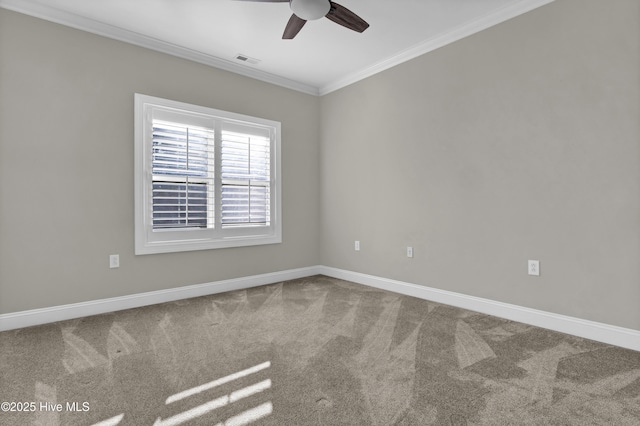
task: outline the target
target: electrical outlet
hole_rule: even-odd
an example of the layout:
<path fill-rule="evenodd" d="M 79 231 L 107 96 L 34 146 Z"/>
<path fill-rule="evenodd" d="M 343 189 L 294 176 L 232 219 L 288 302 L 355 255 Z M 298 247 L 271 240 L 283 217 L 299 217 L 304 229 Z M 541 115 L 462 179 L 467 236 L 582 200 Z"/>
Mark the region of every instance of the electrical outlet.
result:
<path fill-rule="evenodd" d="M 360 241 L 358 241 L 356 240 L 354 245 L 355 251 L 360 251 Z"/>
<path fill-rule="evenodd" d="M 109 255 L 109 267 L 112 268 L 119 268 L 119 254 Z"/>
<path fill-rule="evenodd" d="M 534 276 L 539 276 L 540 274 L 540 268 L 539 261 L 537 260 L 529 260 L 528 263 L 528 274 Z"/>
<path fill-rule="evenodd" d="M 408 258 L 413 258 L 413 247 L 407 247 L 406 254 Z"/>

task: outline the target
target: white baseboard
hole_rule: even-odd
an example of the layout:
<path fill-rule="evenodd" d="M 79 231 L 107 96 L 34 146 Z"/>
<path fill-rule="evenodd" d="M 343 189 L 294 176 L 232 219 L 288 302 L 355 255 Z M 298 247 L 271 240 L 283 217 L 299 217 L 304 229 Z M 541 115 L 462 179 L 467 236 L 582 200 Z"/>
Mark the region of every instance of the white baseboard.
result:
<path fill-rule="evenodd" d="M 319 274 L 319 266 L 313 266 L 304 268 L 295 269 L 206 283 L 111 298 L 50 307 L 0 315 L 0 331 L 9 330 L 99 314 L 189 298 L 259 286 Z"/>
<path fill-rule="evenodd" d="M 564 333 L 634 350 L 640 351 L 640 331 L 557 314 L 457 293 L 379 277 L 325 266 L 320 266 L 320 272 L 324 275 L 402 294 L 453 306 Z"/>
<path fill-rule="evenodd" d="M 640 331 L 547 312 L 409 283 L 325 266 L 307 267 L 239 278 L 118 297 L 11 313 L 0 315 L 0 331 L 15 329 L 76 318 L 212 294 L 243 289 L 320 274 L 406 295 L 449 305 L 519 322 L 626 348 L 640 351 Z"/>

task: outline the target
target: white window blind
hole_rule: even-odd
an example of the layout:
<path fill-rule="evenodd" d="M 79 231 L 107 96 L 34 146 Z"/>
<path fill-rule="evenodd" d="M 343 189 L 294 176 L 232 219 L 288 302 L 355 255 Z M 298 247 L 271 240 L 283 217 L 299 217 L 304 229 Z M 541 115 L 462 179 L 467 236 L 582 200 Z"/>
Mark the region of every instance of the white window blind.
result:
<path fill-rule="evenodd" d="M 261 225 L 268 226 L 270 222 L 270 142 L 268 138 L 238 133 L 222 131 L 221 167 L 222 187 L 222 212 L 221 221 L 223 227 Z"/>
<path fill-rule="evenodd" d="M 153 120 L 152 172 L 152 212 L 154 229 L 189 228 L 210 228 L 214 226 L 214 162 L 215 145 L 214 132 L 210 129 L 191 127 L 159 120 Z"/>
<path fill-rule="evenodd" d="M 281 242 L 280 186 L 279 169 L 280 123 L 272 121 L 136 94 L 136 253 L 141 254 L 276 243 Z"/>

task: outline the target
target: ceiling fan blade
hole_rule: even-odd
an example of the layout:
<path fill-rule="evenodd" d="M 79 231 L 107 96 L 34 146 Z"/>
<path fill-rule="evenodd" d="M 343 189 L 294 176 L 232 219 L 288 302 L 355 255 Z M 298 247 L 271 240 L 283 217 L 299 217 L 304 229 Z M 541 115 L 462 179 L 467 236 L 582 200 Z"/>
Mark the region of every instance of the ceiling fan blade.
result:
<path fill-rule="evenodd" d="M 293 39 L 303 27 L 307 21 L 298 17 L 293 13 L 287 24 L 283 34 L 282 39 Z"/>
<path fill-rule="evenodd" d="M 325 17 L 336 23 L 354 31 L 361 33 L 369 27 L 369 24 L 357 15 L 346 8 L 334 2 L 330 2 L 330 10 Z"/>

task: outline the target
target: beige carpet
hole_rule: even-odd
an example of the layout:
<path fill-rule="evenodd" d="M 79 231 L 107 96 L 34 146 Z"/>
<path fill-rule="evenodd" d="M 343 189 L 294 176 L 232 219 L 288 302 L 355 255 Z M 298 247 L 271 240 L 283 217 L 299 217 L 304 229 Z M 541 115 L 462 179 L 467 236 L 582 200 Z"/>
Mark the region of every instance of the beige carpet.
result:
<path fill-rule="evenodd" d="M 0 399 L 29 412 L 0 411 L 1 425 L 178 425 L 534 425 L 640 425 L 640 353 L 485 315 L 321 276 L 261 287 L 0 333 Z"/>

